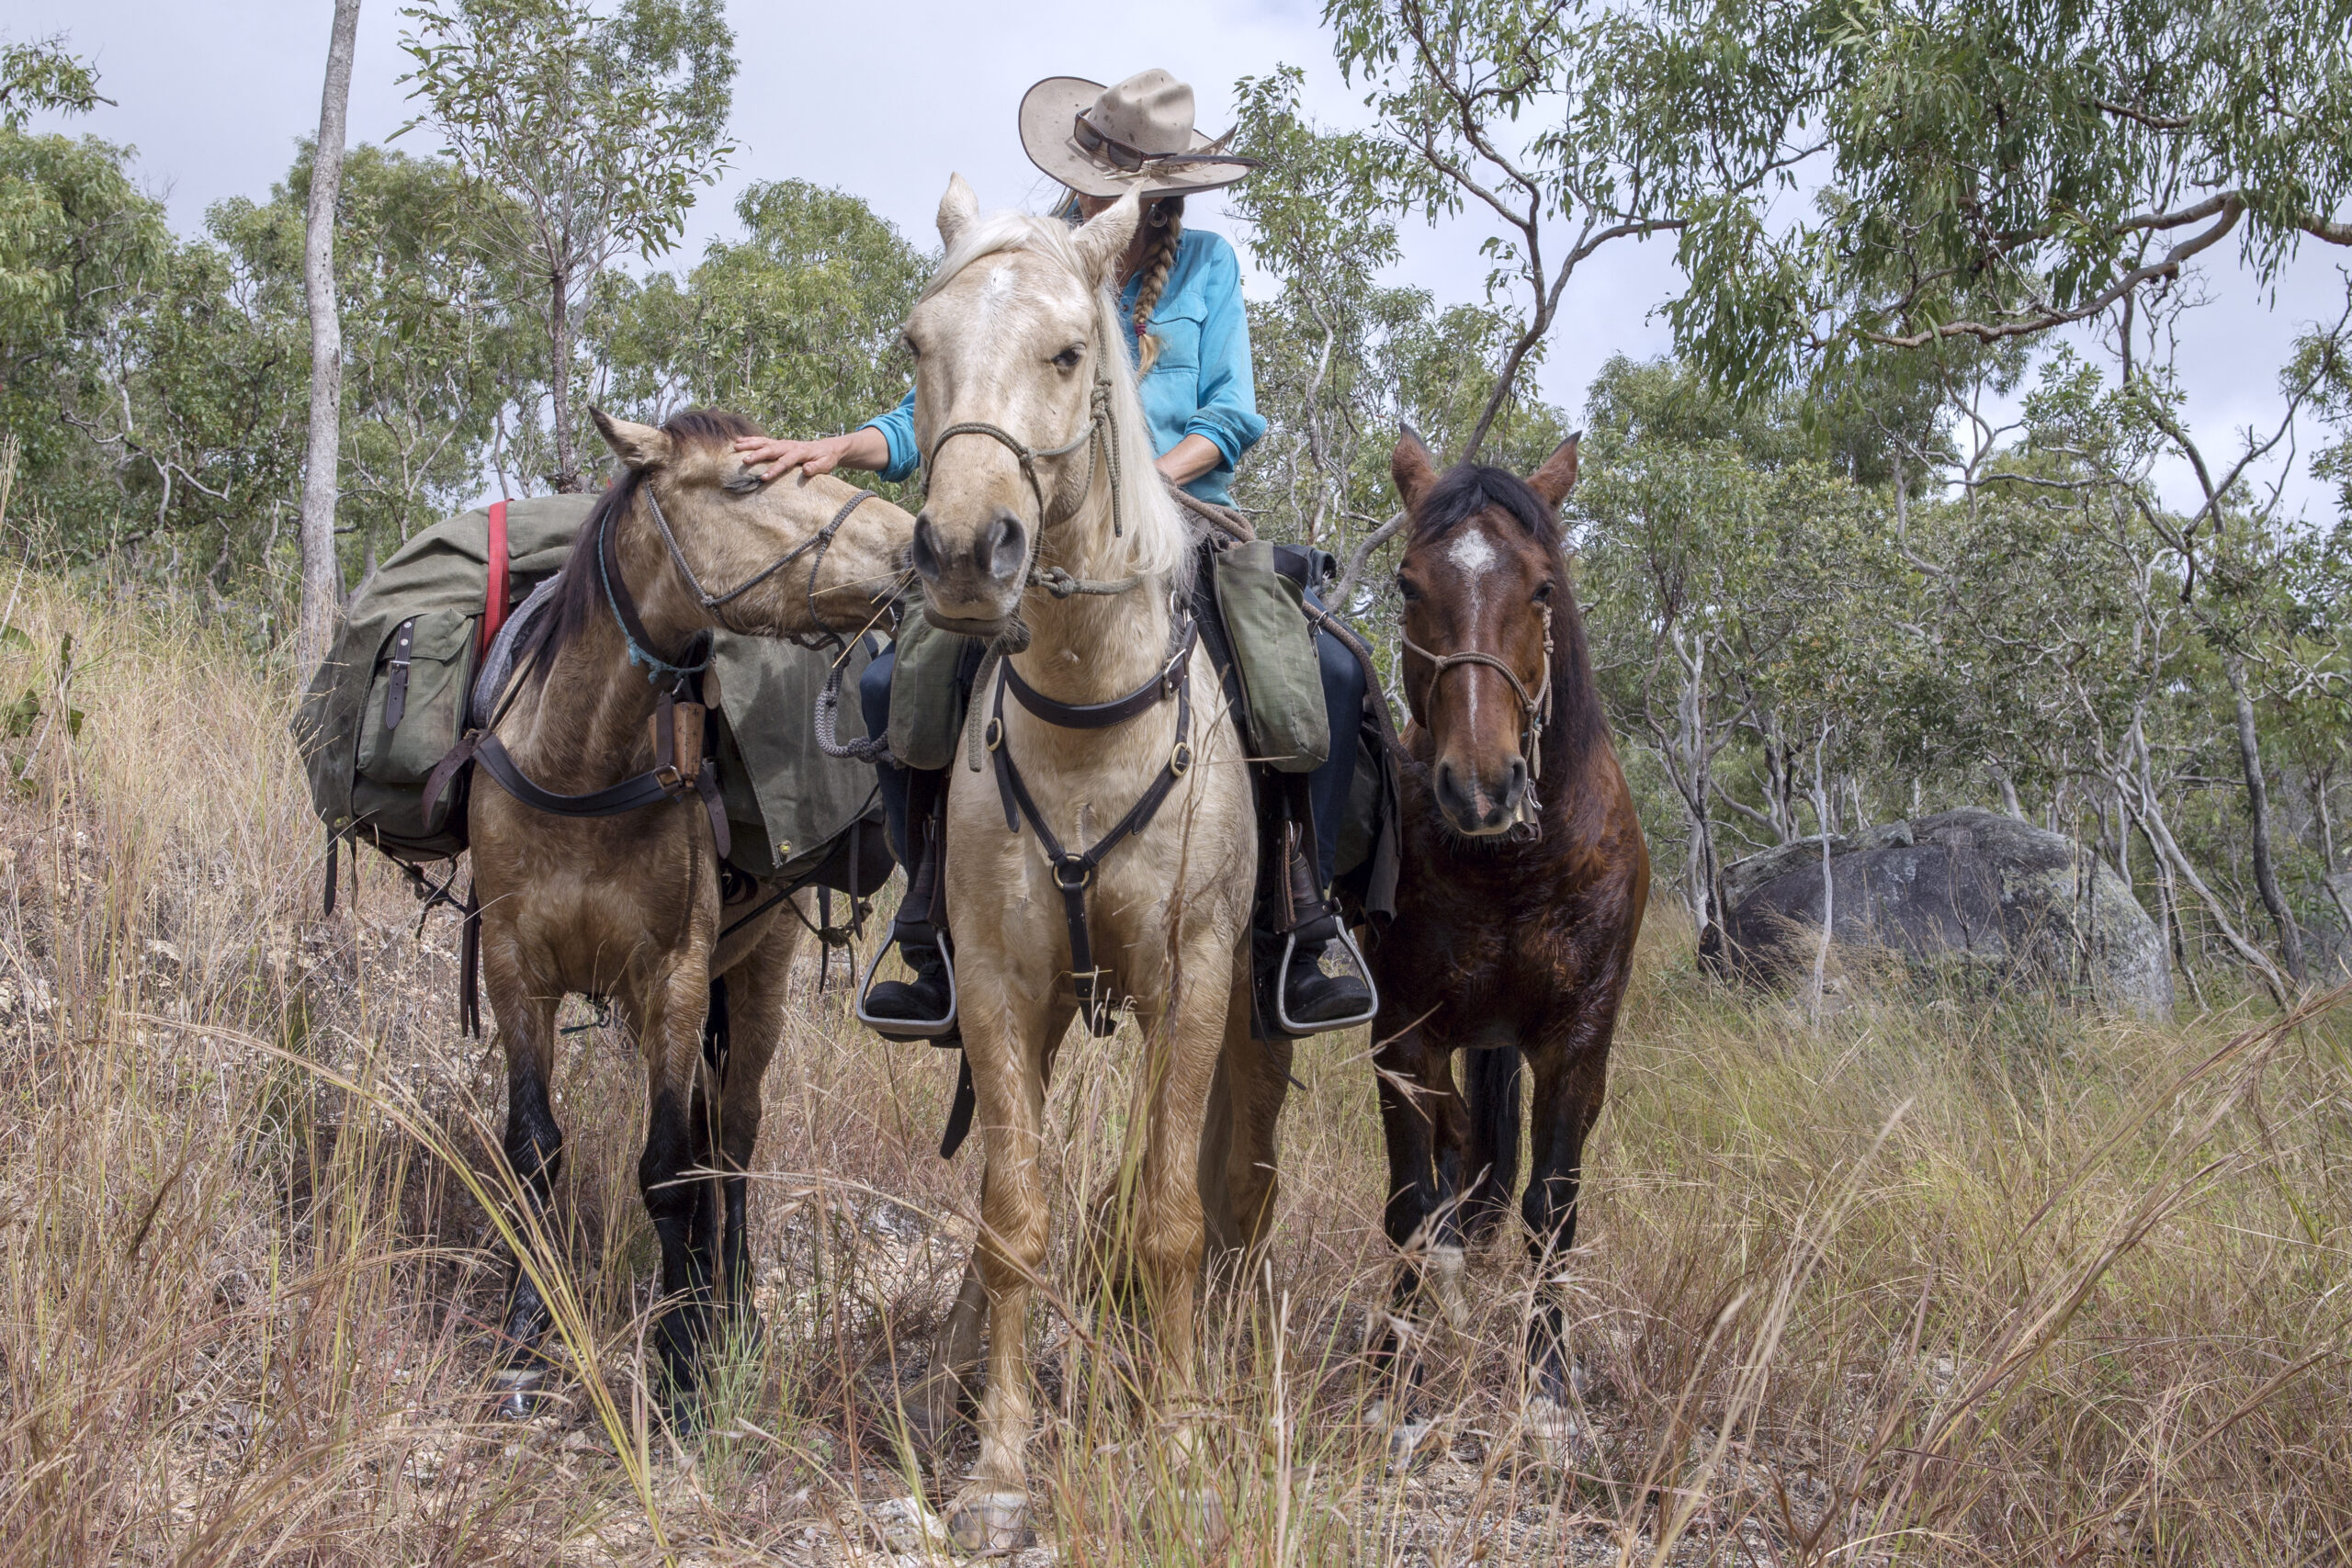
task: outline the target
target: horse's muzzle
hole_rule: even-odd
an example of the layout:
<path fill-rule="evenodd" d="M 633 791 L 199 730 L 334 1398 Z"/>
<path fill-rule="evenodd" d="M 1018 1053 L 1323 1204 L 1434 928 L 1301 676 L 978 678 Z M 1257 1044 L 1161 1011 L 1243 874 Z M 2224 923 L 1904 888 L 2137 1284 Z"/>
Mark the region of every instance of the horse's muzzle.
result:
<path fill-rule="evenodd" d="M 1449 758 L 1442 758 L 1435 766 L 1433 783 L 1436 802 L 1453 830 L 1466 837 L 1484 837 L 1503 834 L 1515 823 L 1520 801 L 1531 784 L 1525 758 L 1515 753 L 1495 777 L 1481 777 L 1476 770 L 1464 766 Z"/>
<path fill-rule="evenodd" d="M 963 632 L 967 627 L 1001 626 L 1017 611 L 1028 564 L 1030 542 L 1027 525 L 1011 510 L 998 506 L 976 525 L 942 525 L 927 508 L 916 520 L 909 561 L 925 588 L 929 618 L 935 624 Z"/>

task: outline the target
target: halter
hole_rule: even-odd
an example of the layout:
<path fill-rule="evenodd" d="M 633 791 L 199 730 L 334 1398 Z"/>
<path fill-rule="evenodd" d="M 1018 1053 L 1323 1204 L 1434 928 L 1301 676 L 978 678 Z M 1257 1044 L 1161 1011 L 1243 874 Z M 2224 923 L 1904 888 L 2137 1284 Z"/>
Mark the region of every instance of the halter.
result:
<path fill-rule="evenodd" d="M 811 565 L 806 599 L 812 622 L 824 628 L 823 637 L 836 646 L 842 639 L 816 608 L 817 581 L 824 554 L 853 511 L 876 494 L 861 489 L 841 506 L 822 528 L 730 590 L 715 595 L 702 585 L 669 525 L 650 482 L 640 489 L 673 562 L 704 609 L 710 611 L 725 628 L 743 636 L 761 635 L 745 631 L 717 613 L 720 607 L 738 598 L 811 550 L 817 555 Z M 632 638 L 632 662 L 640 649 Z M 612 597 L 609 571 L 606 577 L 607 597 Z M 614 602 L 616 619 L 619 615 L 619 603 Z"/>
<path fill-rule="evenodd" d="M 1439 655 L 1400 636 L 1404 647 L 1432 664 L 1428 698 L 1433 705 L 1439 679 L 1454 666 L 1482 665 L 1498 671 L 1510 686 L 1521 706 L 1523 717 L 1521 744 L 1529 764 L 1529 783 L 1514 810 L 1513 829 L 1540 827 L 1534 798 L 1535 785 L 1542 778 L 1541 746 L 1551 687 L 1555 644 L 1550 604 L 1540 602 L 1535 606 L 1543 626 L 1544 675 L 1538 688 L 1532 695 L 1517 672 L 1507 662 L 1492 655 L 1475 650 Z"/>
<path fill-rule="evenodd" d="M 1116 423 L 1112 408 L 1111 385 L 1103 362 L 1108 347 L 1098 350 L 1088 421 L 1076 436 L 1057 447 L 1033 448 L 1000 426 L 983 422 L 961 422 L 940 432 L 923 463 L 927 472 L 946 442 L 958 434 L 982 434 L 1001 444 L 1013 454 L 1037 501 L 1041 530 L 1049 513 L 1035 465 L 1038 460 L 1066 457 L 1084 446 L 1089 448 L 1089 480 L 1091 484 L 1094 448 L 1099 446 L 1111 476 L 1112 513 L 1115 537 L 1124 537 L 1124 510 L 1121 496 L 1123 476 L 1116 444 Z"/>

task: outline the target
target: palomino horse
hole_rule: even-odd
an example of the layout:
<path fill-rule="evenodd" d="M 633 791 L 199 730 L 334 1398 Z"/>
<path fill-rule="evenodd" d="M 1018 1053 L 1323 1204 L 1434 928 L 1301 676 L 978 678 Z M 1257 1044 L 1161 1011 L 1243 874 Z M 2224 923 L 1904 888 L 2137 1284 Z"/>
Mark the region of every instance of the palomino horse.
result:
<path fill-rule="evenodd" d="M 1647 852 L 1594 686 L 1584 629 L 1570 590 L 1555 508 L 1577 479 L 1577 444 L 1572 435 L 1525 481 L 1502 469 L 1463 463 L 1441 476 L 1410 430 L 1395 447 L 1391 470 L 1412 517 L 1400 573 L 1410 764 L 1401 769 L 1405 847 L 1395 919 L 1379 937 L 1374 960 L 1383 1009 L 1374 1029 L 1390 1180 L 1385 1228 L 1406 1257 L 1396 1288 L 1400 1309 L 1417 1312 L 1425 1284 L 1457 1322 L 1464 1239 L 1489 1232 L 1508 1203 L 1517 1177 L 1520 1063 L 1532 1070 L 1532 1173 L 1521 1208 L 1537 1271 L 1536 1308 L 1525 1329 L 1526 1419 L 1540 1443 L 1566 1439 L 1570 1366 L 1561 1308 L 1544 1278 L 1573 1243 L 1583 1143 L 1602 1105 L 1608 1054 L 1649 883 Z M 1379 1359 L 1406 1376 L 1395 1446 L 1408 1456 L 1429 1436 L 1411 1406 L 1415 1360 L 1392 1327 Z M 1454 1087 L 1451 1057 L 1470 1051 L 1468 1106 Z"/>
<path fill-rule="evenodd" d="M 674 1303 L 660 1320 L 656 1342 L 674 1398 L 687 1395 L 718 1301 L 739 1305 L 747 1296 L 745 1169 L 760 1126 L 762 1078 L 777 1039 L 798 921 L 751 900 L 725 910 L 712 818 L 692 788 L 617 816 L 566 816 L 518 799 L 497 775 L 511 766 L 530 787 L 572 795 L 599 791 L 657 766 L 650 726 L 661 694 L 706 657 L 714 627 L 756 636 L 806 635 L 865 625 L 895 589 L 912 520 L 877 497 L 847 511 L 861 492 L 831 478 L 768 486 L 748 472 L 729 444 L 753 428 L 735 415 L 689 410 L 658 429 L 595 416 L 625 468 L 582 526 L 527 671 L 493 728 L 503 756 L 478 752 L 469 804 L 470 849 L 481 907 L 481 968 L 509 1073 L 505 1154 L 543 1214 L 563 1145 L 548 1095 L 560 1004 L 569 992 L 610 998 L 640 1046 L 648 1067 L 650 1112 L 639 1182 L 661 1247 L 661 1292 Z M 551 1325 L 547 1303 L 518 1263 L 503 1326 L 507 1409 L 526 1414 L 546 1372 L 535 1351 Z M 686 722 L 676 730 L 679 761 L 699 754 Z M 717 1182 L 683 1178 L 696 1167 L 736 1172 Z"/>
<path fill-rule="evenodd" d="M 980 220 L 970 188 L 955 178 L 938 210 L 946 257 L 905 325 L 918 364 L 915 422 L 930 475 L 910 552 L 934 626 L 990 640 L 1005 656 L 1001 686 L 986 675 L 971 698 L 995 777 L 962 772 L 950 795 L 944 861 L 961 1014 L 986 1158 L 979 1262 L 989 1309 L 989 1349 L 976 1467 L 948 1513 L 958 1543 L 983 1551 L 1026 1537 L 1025 1452 L 1032 1419 L 1025 1314 L 1047 1249 L 1048 1211 L 1040 1149 L 1046 1086 L 1058 1041 L 1081 1010 L 1102 1030 L 1114 998 L 1133 999 L 1145 1043 L 1148 1101 L 1133 1228 L 1136 1275 L 1153 1315 L 1157 1395 L 1181 1407 L 1194 1382 L 1196 1280 L 1204 1247 L 1203 1175 L 1222 1209 L 1220 1234 L 1244 1245 L 1255 1239 L 1272 1204 L 1272 1113 L 1282 1086 L 1277 1056 L 1249 1039 L 1248 941 L 1257 833 L 1242 743 L 1183 613 L 1195 551 L 1159 480 L 1109 281 L 1138 220 L 1132 196 L 1078 230 L 1008 212 Z M 1201 1170 L 1204 1120 L 1221 1061 L 1236 1110 L 1218 1137 L 1226 1169 Z M 1187 1493 L 1177 1501 L 1216 1525 L 1214 1501 Z M 1180 1423 L 1171 1454 L 1181 1470 L 1196 1435 Z"/>

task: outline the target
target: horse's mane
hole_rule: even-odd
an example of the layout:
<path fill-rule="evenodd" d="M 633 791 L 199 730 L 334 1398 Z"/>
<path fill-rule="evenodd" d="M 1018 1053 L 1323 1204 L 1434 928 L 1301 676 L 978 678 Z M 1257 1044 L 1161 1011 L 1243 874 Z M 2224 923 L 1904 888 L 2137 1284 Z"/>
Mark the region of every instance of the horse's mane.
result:
<path fill-rule="evenodd" d="M 1119 569 L 1139 575 L 1162 579 L 1180 590 L 1188 591 L 1196 557 L 1189 527 L 1158 478 L 1153 452 L 1115 299 L 1108 288 L 1094 288 L 1093 333 L 1108 367 L 1126 555 Z M 1083 286 L 1086 271 L 1073 243 L 1074 230 L 1064 221 L 1004 209 L 975 220 L 946 254 L 921 297 L 928 299 L 970 265 L 993 254 L 1031 251 L 1055 261 Z M 1043 445 L 1056 445 L 1063 438 L 1059 433 L 1040 433 L 1030 437 Z"/>
<path fill-rule="evenodd" d="M 642 470 L 624 467 L 586 517 L 565 561 L 553 602 L 539 616 L 540 629 L 516 655 L 517 668 L 527 665 L 542 678 L 557 654 L 586 627 L 594 617 L 610 615 L 598 562 L 598 541 L 607 522 L 627 518 L 644 479 Z M 692 407 L 673 416 L 660 427 L 681 448 L 728 447 L 737 438 L 762 434 L 754 421 L 729 412 Z"/>
<path fill-rule="evenodd" d="M 1441 539 L 1468 519 L 1493 506 L 1511 517 L 1532 538 L 1549 548 L 1559 548 L 1562 530 L 1555 512 L 1523 479 L 1500 468 L 1464 462 L 1447 469 L 1424 495 L 1413 516 L 1410 543 L 1419 545 Z"/>

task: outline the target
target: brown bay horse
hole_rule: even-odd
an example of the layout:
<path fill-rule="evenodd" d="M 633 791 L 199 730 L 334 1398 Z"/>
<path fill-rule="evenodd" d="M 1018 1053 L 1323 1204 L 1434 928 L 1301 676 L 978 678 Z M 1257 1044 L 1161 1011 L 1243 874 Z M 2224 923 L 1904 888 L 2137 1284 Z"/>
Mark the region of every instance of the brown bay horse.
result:
<path fill-rule="evenodd" d="M 747 1300 L 745 1170 L 760 1127 L 762 1077 L 780 1033 L 788 973 L 801 926 L 757 884 L 726 903 L 712 813 L 691 787 L 612 815 L 580 815 L 529 795 L 584 796 L 651 773 L 658 762 L 651 722 L 665 693 L 689 703 L 704 695 L 694 672 L 717 628 L 763 637 L 857 630 L 895 590 L 912 523 L 904 512 L 831 478 L 763 485 L 730 449 L 752 426 L 735 416 L 691 410 L 658 428 L 595 416 L 624 469 L 589 515 L 543 617 L 526 632 L 508 695 L 488 730 L 503 750 L 476 750 L 469 807 L 482 977 L 508 1070 L 505 1156 L 538 1214 L 544 1217 L 563 1150 L 548 1092 L 560 1003 L 572 992 L 610 999 L 641 1049 L 648 1070 L 649 1120 L 639 1182 L 659 1241 L 662 1311 L 653 1335 L 673 1398 L 688 1396 L 718 1311 Z M 552 1325 L 548 1301 L 517 1259 L 503 1325 L 501 1381 L 508 1414 L 529 1414 L 547 1374 L 537 1350 Z M 673 730 L 676 757 L 699 756 L 685 718 Z M 696 1169 L 732 1172 L 716 1180 L 690 1178 Z"/>
<path fill-rule="evenodd" d="M 1573 1243 L 1584 1141 L 1602 1106 L 1608 1055 L 1649 884 L 1646 848 L 1596 691 L 1583 626 L 1572 595 L 1556 509 L 1576 480 L 1578 445 L 1572 435 L 1525 481 L 1503 469 L 1462 463 L 1442 475 L 1409 429 L 1393 452 L 1392 473 L 1411 516 L 1400 569 L 1409 761 L 1401 767 L 1404 850 L 1396 913 L 1373 953 L 1383 1007 L 1374 1031 L 1390 1175 L 1385 1230 L 1405 1257 L 1395 1286 L 1398 1314 L 1409 1316 L 1434 1302 L 1457 1320 L 1464 1244 L 1493 1231 L 1517 1182 L 1521 1064 L 1532 1081 L 1532 1168 L 1521 1209 L 1539 1283 L 1524 1337 L 1526 1423 L 1539 1442 L 1555 1443 L 1569 1434 L 1569 1355 L 1561 1304 L 1544 1281 Z M 1375 1362 L 1402 1381 L 1394 1443 L 1407 1456 L 1430 1435 L 1411 1406 L 1418 1362 L 1395 1325 L 1374 1348 Z M 1451 1063 L 1467 1052 L 1468 1099 L 1457 1089 Z"/>

